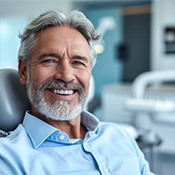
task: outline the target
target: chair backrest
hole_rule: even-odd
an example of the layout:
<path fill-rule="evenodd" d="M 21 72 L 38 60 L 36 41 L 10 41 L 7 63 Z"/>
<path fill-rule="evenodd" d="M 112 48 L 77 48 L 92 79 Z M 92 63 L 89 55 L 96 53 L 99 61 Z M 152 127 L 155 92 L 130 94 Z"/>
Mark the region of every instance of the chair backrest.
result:
<path fill-rule="evenodd" d="M 2 130 L 7 132 L 15 129 L 17 126 L 23 119 L 24 114 L 27 109 L 30 109 L 30 104 L 27 97 L 25 87 L 21 85 L 20 81 L 19 80 L 19 76 L 17 71 L 12 69 L 1 69 L 0 72 L 0 128 L 1 132 Z"/>

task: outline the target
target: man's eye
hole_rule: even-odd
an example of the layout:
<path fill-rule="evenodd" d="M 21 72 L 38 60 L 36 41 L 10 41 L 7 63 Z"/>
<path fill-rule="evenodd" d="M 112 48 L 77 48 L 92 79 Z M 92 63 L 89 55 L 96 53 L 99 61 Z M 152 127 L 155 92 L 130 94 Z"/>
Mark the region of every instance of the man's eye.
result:
<path fill-rule="evenodd" d="M 41 61 L 43 62 L 41 63 L 49 63 L 47 64 L 52 63 L 58 63 L 58 61 L 54 59 L 45 59 Z"/>
<path fill-rule="evenodd" d="M 75 65 L 79 65 L 86 66 L 83 62 L 79 61 L 74 61 L 73 64 Z"/>

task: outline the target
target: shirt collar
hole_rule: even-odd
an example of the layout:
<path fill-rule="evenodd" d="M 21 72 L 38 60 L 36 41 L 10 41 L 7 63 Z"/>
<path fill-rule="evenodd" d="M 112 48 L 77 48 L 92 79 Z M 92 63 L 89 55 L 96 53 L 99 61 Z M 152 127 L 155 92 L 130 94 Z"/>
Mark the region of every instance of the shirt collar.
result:
<path fill-rule="evenodd" d="M 24 127 L 32 142 L 35 148 L 39 147 L 44 141 L 48 137 L 57 130 L 56 128 L 50 125 L 42 120 L 41 120 L 38 118 L 32 115 L 27 111 L 24 118 L 23 123 Z"/>
<path fill-rule="evenodd" d="M 99 123 L 99 119 L 98 119 L 92 114 L 86 111 L 83 111 L 81 114 L 81 121 L 82 125 L 86 127 L 87 130 L 95 130 L 97 127 Z"/>
<path fill-rule="evenodd" d="M 35 149 L 36 149 L 50 136 L 54 133 L 57 132 L 61 131 L 51 125 L 36 117 L 32 115 L 27 111 L 24 117 L 23 124 L 24 127 L 32 142 Z M 99 120 L 93 115 L 87 112 L 83 111 L 81 114 L 81 122 L 87 129 L 87 130 L 91 131 L 95 131 L 97 129 L 99 122 Z"/>

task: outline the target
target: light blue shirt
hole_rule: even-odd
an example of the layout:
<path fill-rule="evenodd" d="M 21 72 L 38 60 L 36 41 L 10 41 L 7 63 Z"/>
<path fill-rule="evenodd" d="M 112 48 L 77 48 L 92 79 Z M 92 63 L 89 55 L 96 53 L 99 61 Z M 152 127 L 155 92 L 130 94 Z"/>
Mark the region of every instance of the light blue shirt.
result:
<path fill-rule="evenodd" d="M 85 140 L 77 139 L 70 139 L 67 134 L 61 131 L 39 119 L 31 115 L 27 112 L 25 115 L 23 123 L 18 126 L 11 134 L 6 137 L 0 139 L 0 175 L 74 175 L 151 175 L 147 161 L 145 159 L 143 154 L 138 147 L 134 139 L 130 136 L 116 124 L 112 123 L 99 122 L 92 114 L 85 112 L 82 113 L 82 124 L 86 127 L 88 131 L 84 139 Z"/>

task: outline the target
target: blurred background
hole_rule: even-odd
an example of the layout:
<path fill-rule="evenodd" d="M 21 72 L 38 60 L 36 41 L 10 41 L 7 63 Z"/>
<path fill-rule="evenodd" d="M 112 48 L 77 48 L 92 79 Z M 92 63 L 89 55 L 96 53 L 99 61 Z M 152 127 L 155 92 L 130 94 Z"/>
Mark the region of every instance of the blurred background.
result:
<path fill-rule="evenodd" d="M 175 109 L 174 105 L 175 95 L 174 75 L 175 61 L 175 14 L 174 10 L 175 4 L 175 0 L 63 0 L 4 0 L 0 0 L 0 69 L 7 68 L 17 69 L 17 56 L 20 43 L 18 34 L 23 31 L 25 25 L 41 12 L 52 9 L 58 9 L 67 13 L 71 10 L 76 9 L 83 11 L 88 18 L 92 21 L 96 29 L 101 33 L 102 37 L 96 44 L 97 56 L 97 63 L 92 72 L 94 80 L 93 93 L 93 97 L 88 106 L 89 110 L 97 116 L 100 120 L 116 122 L 127 127 L 129 132 L 132 126 L 134 131 L 139 133 L 141 146 L 151 164 L 152 170 L 161 175 L 172 175 L 175 171 L 173 165 L 175 162 L 175 138 L 173 135 L 175 132 Z M 151 87 L 146 91 L 147 84 L 145 87 L 145 93 L 140 101 L 127 101 L 134 98 L 133 93 L 133 85 L 136 79 L 145 73 L 149 72 L 148 77 L 155 77 L 155 80 L 147 80 L 149 85 L 157 81 L 156 86 Z M 164 79 L 159 82 L 163 74 L 168 74 Z"/>

